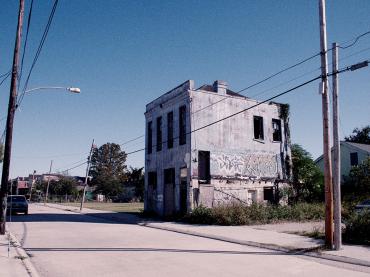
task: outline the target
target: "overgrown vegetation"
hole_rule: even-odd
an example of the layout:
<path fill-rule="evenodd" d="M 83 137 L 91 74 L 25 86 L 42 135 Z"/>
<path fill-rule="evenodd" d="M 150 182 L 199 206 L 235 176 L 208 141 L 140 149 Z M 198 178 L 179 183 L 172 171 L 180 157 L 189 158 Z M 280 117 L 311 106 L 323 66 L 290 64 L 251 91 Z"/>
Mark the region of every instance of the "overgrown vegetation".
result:
<path fill-rule="evenodd" d="M 292 156 L 293 170 L 292 183 L 290 187 L 286 189 L 287 190 L 282 193 L 288 195 L 289 203 L 292 204 L 300 202 L 308 202 L 310 203 L 314 202 L 323 201 L 324 197 L 324 188 L 323 175 L 319 168 L 315 164 L 310 153 L 297 144 L 293 144 L 291 147 Z"/>
<path fill-rule="evenodd" d="M 278 206 L 255 204 L 248 206 L 235 203 L 225 205 L 221 205 L 213 208 L 209 208 L 202 206 L 195 208 L 191 214 L 185 216 L 184 220 L 189 223 L 198 224 L 230 225 L 244 225 L 263 224 L 287 221 L 299 221 L 322 220 L 324 217 L 324 205 L 322 204 L 299 203 L 291 206 Z"/>
<path fill-rule="evenodd" d="M 345 226 L 346 224 L 345 230 L 343 234 L 343 240 L 346 242 L 360 244 L 365 244 L 370 245 L 370 210 L 365 210 L 361 212 L 355 212 L 350 215 L 345 221 Z"/>

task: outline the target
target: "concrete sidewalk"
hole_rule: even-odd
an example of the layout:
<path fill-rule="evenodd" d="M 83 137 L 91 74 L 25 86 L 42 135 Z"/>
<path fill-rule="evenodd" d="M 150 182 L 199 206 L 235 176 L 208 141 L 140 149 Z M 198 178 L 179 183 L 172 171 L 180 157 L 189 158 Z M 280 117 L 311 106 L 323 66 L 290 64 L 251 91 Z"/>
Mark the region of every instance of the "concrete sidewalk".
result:
<path fill-rule="evenodd" d="M 323 249 L 324 241 L 289 233 L 284 233 L 284 230 L 290 231 L 294 230 L 308 231 L 307 223 L 289 223 L 247 226 L 226 226 L 204 225 L 194 225 L 172 222 L 146 221 L 132 214 L 119 213 L 89 209 L 83 209 L 83 214 L 95 216 L 124 223 L 135 223 L 147 227 L 169 231 L 217 240 L 244 245 L 305 255 L 313 257 L 368 267 L 370 267 L 370 247 L 365 246 L 343 245 L 343 249 L 339 251 L 328 251 Z M 51 207 L 73 211 L 79 213 L 79 208 L 54 204 L 47 204 Z M 314 227 L 320 226 L 321 223 L 313 223 Z"/>
<path fill-rule="evenodd" d="M 35 277 L 38 276 L 37 273 L 28 269 L 29 262 L 30 263 L 28 255 L 21 249 L 16 241 L 7 233 L 6 235 L 0 235 L 0 260 L 1 276 L 14 277 L 20 277 L 31 276 Z M 10 248 L 9 245 L 9 240 L 10 242 Z"/>

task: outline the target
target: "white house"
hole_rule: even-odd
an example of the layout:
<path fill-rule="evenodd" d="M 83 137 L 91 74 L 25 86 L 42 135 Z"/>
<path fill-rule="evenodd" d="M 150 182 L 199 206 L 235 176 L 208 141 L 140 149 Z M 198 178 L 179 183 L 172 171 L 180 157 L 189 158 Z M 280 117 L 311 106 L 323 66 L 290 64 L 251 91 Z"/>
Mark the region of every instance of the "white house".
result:
<path fill-rule="evenodd" d="M 345 176 L 348 176 L 352 167 L 360 164 L 366 159 L 370 157 L 370 145 L 350 142 L 344 141 L 340 141 L 341 170 L 341 182 L 343 182 Z M 316 165 L 324 172 L 324 166 L 323 155 L 315 160 Z M 332 154 L 333 156 L 333 149 Z"/>

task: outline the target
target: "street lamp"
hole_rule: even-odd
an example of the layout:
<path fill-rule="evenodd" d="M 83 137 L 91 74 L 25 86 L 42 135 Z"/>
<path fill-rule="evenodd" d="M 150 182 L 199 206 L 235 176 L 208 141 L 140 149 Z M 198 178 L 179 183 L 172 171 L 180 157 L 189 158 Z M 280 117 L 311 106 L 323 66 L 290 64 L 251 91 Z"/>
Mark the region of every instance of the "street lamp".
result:
<path fill-rule="evenodd" d="M 14 115 L 17 108 L 18 108 L 17 99 L 17 91 L 16 87 L 17 83 L 17 71 L 16 67 L 18 63 L 18 56 L 14 53 L 13 67 L 13 71 L 10 89 L 10 94 L 8 108 L 7 121 L 6 125 L 4 154 L 3 165 L 3 169 L 1 178 L 0 197 L 0 235 L 5 235 L 6 213 L 7 187 L 9 176 L 9 172 L 11 156 Z M 24 94 L 30 92 L 38 90 L 49 89 L 64 89 L 72 93 L 80 93 L 80 89 L 75 87 L 39 87 L 24 91 Z M 19 47 L 19 43 L 17 39 L 16 43 Z"/>
<path fill-rule="evenodd" d="M 80 88 L 74 87 L 35 87 L 37 88 L 33 88 L 25 91 L 25 93 L 26 93 L 38 90 L 55 89 L 67 90 L 68 91 L 72 93 L 79 93 L 81 92 Z"/>

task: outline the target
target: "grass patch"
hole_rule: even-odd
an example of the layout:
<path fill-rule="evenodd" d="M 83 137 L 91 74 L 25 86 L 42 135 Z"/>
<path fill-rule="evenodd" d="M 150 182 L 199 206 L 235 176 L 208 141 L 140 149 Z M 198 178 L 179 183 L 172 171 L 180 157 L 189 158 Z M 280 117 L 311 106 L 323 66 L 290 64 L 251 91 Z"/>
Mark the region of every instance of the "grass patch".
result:
<path fill-rule="evenodd" d="M 130 213 L 137 214 L 142 213 L 143 209 L 144 209 L 144 205 L 142 202 L 126 203 L 116 203 L 94 202 L 87 202 L 85 203 L 84 204 L 84 208 L 87 208 L 99 210 L 110 211 L 124 213 Z M 76 202 L 64 202 L 66 203 L 61 203 L 62 205 L 76 207 L 80 207 L 80 203 Z"/>
<path fill-rule="evenodd" d="M 194 209 L 192 213 L 184 217 L 184 221 L 189 223 L 200 224 L 229 225 L 247 225 L 264 224 L 291 221 L 315 221 L 324 219 L 324 204 L 315 204 L 301 203 L 291 206 L 279 206 L 255 204 L 249 206 L 233 203 L 234 204 L 222 205 L 211 208 L 201 206 Z"/>

